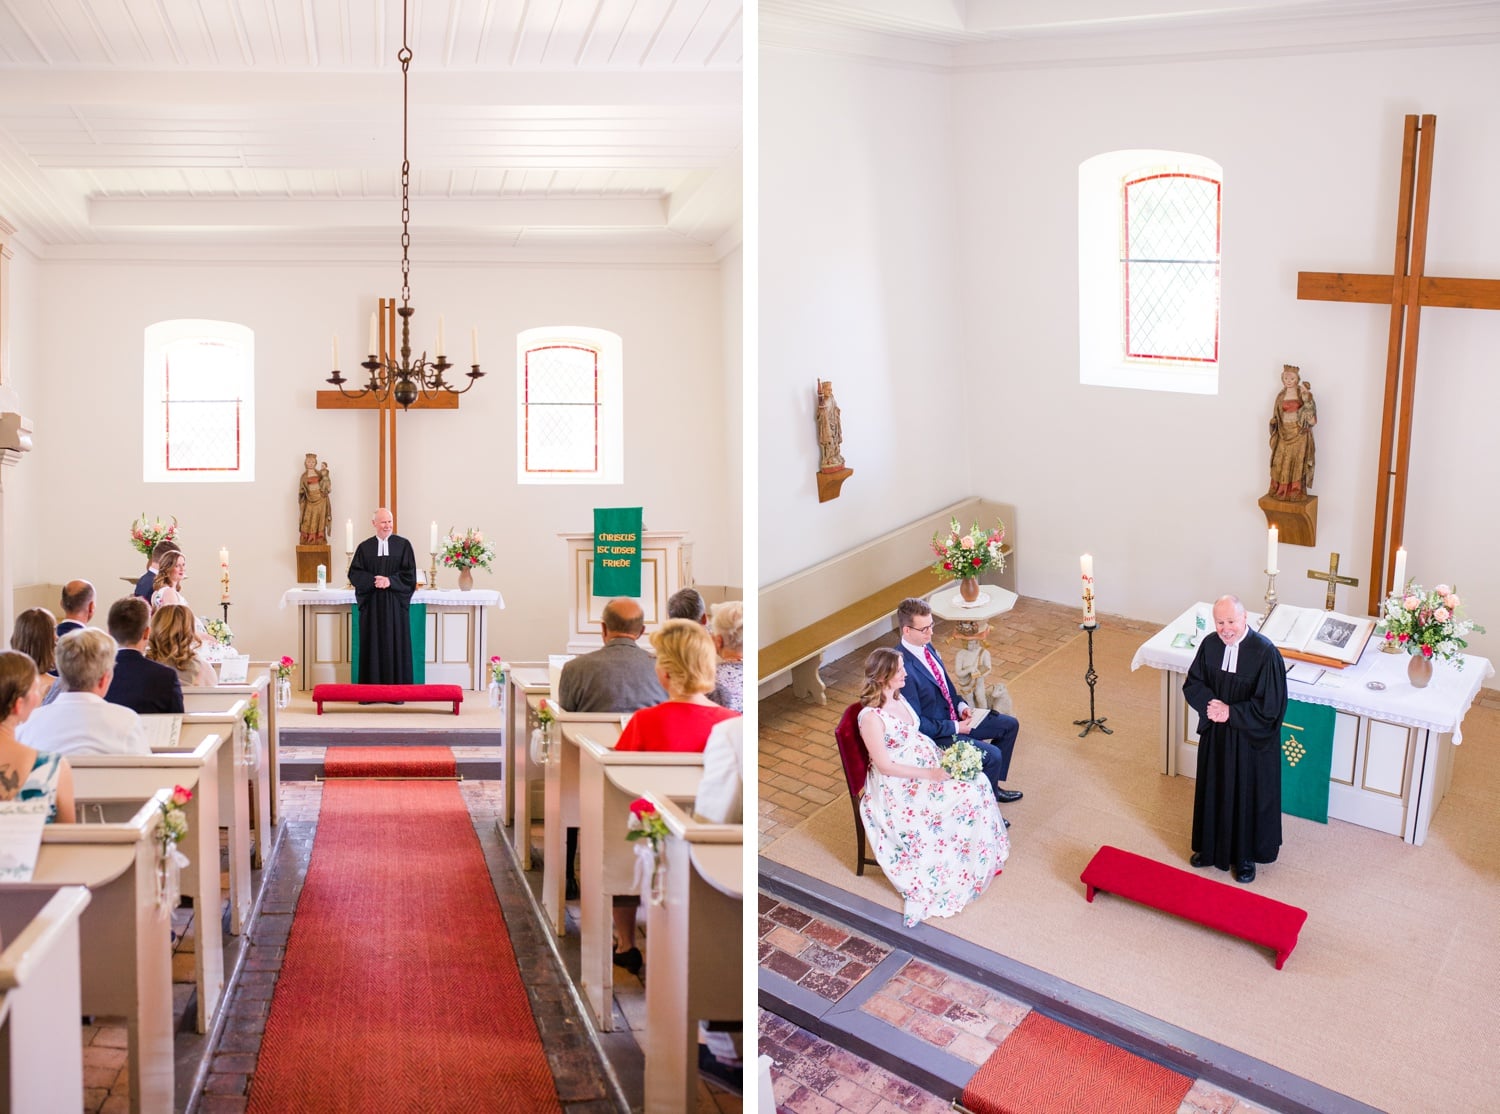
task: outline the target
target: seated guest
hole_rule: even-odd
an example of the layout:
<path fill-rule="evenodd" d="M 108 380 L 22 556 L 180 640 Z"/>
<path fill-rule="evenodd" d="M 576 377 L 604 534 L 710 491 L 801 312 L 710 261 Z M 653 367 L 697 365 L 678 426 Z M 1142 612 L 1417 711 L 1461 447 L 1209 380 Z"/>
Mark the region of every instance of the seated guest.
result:
<path fill-rule="evenodd" d="M 73 630 L 81 629 L 86 626 L 95 613 L 95 590 L 93 585 L 85 580 L 71 580 L 63 587 L 59 601 L 64 618 L 57 624 L 56 632 L 59 638 Z"/>
<path fill-rule="evenodd" d="M 636 644 L 646 628 L 641 604 L 631 598 L 619 597 L 606 604 L 601 617 L 603 645 L 600 649 L 573 658 L 564 665 L 559 679 L 558 702 L 565 712 L 596 713 L 631 712 L 663 702 L 668 696 L 656 677 L 654 657 Z M 578 898 L 576 867 L 578 827 L 569 827 L 566 832 L 565 898 L 570 900 Z"/>
<path fill-rule="evenodd" d="M 186 602 L 180 591 L 186 568 L 185 555 L 179 550 L 172 550 L 162 556 L 160 563 L 160 569 L 155 576 L 149 600 L 151 614 L 164 605 L 169 604 L 185 604 Z"/>
<path fill-rule="evenodd" d="M 743 712 L 743 602 L 730 601 L 714 605 L 710 613 L 709 629 L 717 651 L 716 684 L 710 699 L 722 706 L 739 712 Z"/>
<path fill-rule="evenodd" d="M 930 916 L 952 916 L 985 891 L 1008 857 L 1009 845 L 1001 813 L 982 775 L 977 780 L 955 780 L 941 768 L 938 746 L 919 730 L 917 713 L 902 695 L 907 675 L 901 652 L 880 647 L 867 656 L 858 727 L 871 761 L 860 811 L 874 856 L 904 901 L 904 922 L 909 928 Z"/>
<path fill-rule="evenodd" d="M 736 718 L 738 713 L 713 703 L 707 695 L 714 687 L 715 656 L 712 638 L 701 624 L 689 619 L 670 619 L 650 637 L 656 653 L 656 674 L 669 696 L 666 702 L 635 712 L 622 732 L 615 749 L 623 751 L 703 752 L 712 728 L 726 719 Z M 636 908 L 616 902 L 614 911 L 615 963 L 636 974 L 642 960 L 635 942 Z"/>
<path fill-rule="evenodd" d="M 668 617 L 674 619 L 686 619 L 702 625 L 707 623 L 707 608 L 702 596 L 696 589 L 690 587 L 681 589 L 670 597 L 668 603 Z"/>
<path fill-rule="evenodd" d="M 41 675 L 43 690 L 43 702 L 48 704 L 58 690 L 58 678 L 55 665 L 56 621 L 51 612 L 44 608 L 31 608 L 18 615 L 10 641 L 11 648 L 28 655 Z"/>
<path fill-rule="evenodd" d="M 742 794 L 743 784 L 743 717 L 733 717 L 718 724 L 710 732 L 704 751 L 704 767 L 693 809 L 694 816 L 708 823 L 739 824 L 743 822 Z"/>
<path fill-rule="evenodd" d="M 739 714 L 709 701 L 707 694 L 714 688 L 716 660 L 712 638 L 701 625 L 687 619 L 672 619 L 661 626 L 650 638 L 656 653 L 656 674 L 669 696 L 666 702 L 636 712 L 624 729 L 617 744 L 616 750 L 703 752 L 711 728 L 723 720 Z"/>
<path fill-rule="evenodd" d="M 194 615 L 187 605 L 165 604 L 152 616 L 146 656 L 149 660 L 170 666 L 177 671 L 181 686 L 215 686 L 218 682 L 213 666 L 196 654 L 204 639 L 196 632 Z"/>
<path fill-rule="evenodd" d="M 180 551 L 177 542 L 163 540 L 156 543 L 150 554 L 148 568 L 136 583 L 134 595 L 149 602 L 156 587 L 155 581 L 160 569 L 162 561 L 168 553 Z"/>
<path fill-rule="evenodd" d="M 55 752 L 40 751 L 17 740 L 16 731 L 39 708 L 41 701 L 41 680 L 35 665 L 27 655 L 18 651 L 0 651 L 0 800 L 23 801 L 45 799 L 49 806 L 47 822 L 73 823 L 76 819 L 71 769 L 67 760 Z"/>
<path fill-rule="evenodd" d="M 105 699 L 141 714 L 184 713 L 180 679 L 175 668 L 149 660 L 143 655 L 149 645 L 150 617 L 147 605 L 136 596 L 119 599 L 111 606 L 107 619 L 109 632 L 119 647 L 114 666 L 112 683 L 105 694 Z"/>
<path fill-rule="evenodd" d="M 562 710 L 570 712 L 631 712 L 663 702 L 668 696 L 657 679 L 654 657 L 636 644 L 645 629 L 643 610 L 638 602 L 627 597 L 610 600 L 603 610 L 601 625 L 603 645 L 600 649 L 573 658 L 564 665 L 560 675 L 558 697 Z"/>
<path fill-rule="evenodd" d="M 18 730 L 18 738 L 27 745 L 63 754 L 151 754 L 145 731 L 137 715 L 129 709 L 107 702 L 104 697 L 115 674 L 115 642 L 102 631 L 88 629 L 68 634 L 57 642 L 57 662 L 64 690 L 50 705 L 36 709 Z M 135 600 L 143 609 L 145 603 Z"/>

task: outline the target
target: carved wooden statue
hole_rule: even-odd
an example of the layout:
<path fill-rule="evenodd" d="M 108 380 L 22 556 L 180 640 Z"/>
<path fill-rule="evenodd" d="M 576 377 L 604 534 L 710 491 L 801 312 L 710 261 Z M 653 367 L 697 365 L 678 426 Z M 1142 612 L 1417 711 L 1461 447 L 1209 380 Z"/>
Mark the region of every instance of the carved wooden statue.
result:
<path fill-rule="evenodd" d="M 1269 426 L 1271 455 L 1269 495 L 1279 500 L 1302 501 L 1308 498 L 1313 481 L 1315 462 L 1315 447 L 1313 429 L 1317 422 L 1316 406 L 1310 384 L 1300 380 L 1300 369 L 1293 365 L 1284 365 L 1281 385 L 1276 394 Z"/>
<path fill-rule="evenodd" d="M 833 384 L 829 381 L 819 380 L 817 390 L 816 424 L 820 456 L 819 467 L 821 471 L 837 471 L 844 467 L 845 463 L 840 451 L 842 436 L 840 411 L 833 395 Z"/>
<path fill-rule="evenodd" d="M 326 545 L 332 519 L 330 493 L 331 489 L 329 469 L 326 463 L 319 463 L 316 454 L 310 453 L 305 456 L 304 470 L 301 477 L 298 496 L 299 510 L 299 543 L 305 545 Z"/>

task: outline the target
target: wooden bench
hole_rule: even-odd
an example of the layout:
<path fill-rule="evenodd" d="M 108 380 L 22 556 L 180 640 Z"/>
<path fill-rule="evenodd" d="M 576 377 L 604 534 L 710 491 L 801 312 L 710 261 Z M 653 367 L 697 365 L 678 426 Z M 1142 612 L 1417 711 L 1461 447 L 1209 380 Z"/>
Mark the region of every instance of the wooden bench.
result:
<path fill-rule="evenodd" d="M 36 890 L 32 900 L 43 904 L 28 922 L 23 906 L 4 919 L 4 950 L 0 958 L 0 1109 L 11 1111 L 78 1110 L 83 1104 L 83 1065 L 79 1031 L 81 1008 L 81 972 L 80 919 L 91 898 L 85 886 L 64 886 L 49 893 Z"/>
<path fill-rule="evenodd" d="M 1087 900 L 1092 902 L 1097 891 L 1112 893 L 1272 949 L 1276 955 L 1275 967 L 1280 970 L 1297 943 L 1299 933 L 1308 916 L 1307 911 L 1269 898 L 1242 887 L 1220 881 L 1105 844 L 1097 851 L 1080 876 L 1087 887 Z"/>
<path fill-rule="evenodd" d="M 925 564 L 922 569 L 762 648 L 759 652 L 759 679 L 763 681 L 787 669 L 791 669 L 793 690 L 798 697 L 820 704 L 826 703 L 825 687 L 819 675 L 823 652 L 841 639 L 894 614 L 902 601 L 908 598 L 925 596 L 945 586 L 946 582 L 939 580 Z"/>
<path fill-rule="evenodd" d="M 313 697 L 318 715 L 322 715 L 324 702 L 357 702 L 380 703 L 405 702 L 451 702 L 453 715 L 459 715 L 464 691 L 458 684 L 376 684 L 322 683 L 314 686 Z"/>

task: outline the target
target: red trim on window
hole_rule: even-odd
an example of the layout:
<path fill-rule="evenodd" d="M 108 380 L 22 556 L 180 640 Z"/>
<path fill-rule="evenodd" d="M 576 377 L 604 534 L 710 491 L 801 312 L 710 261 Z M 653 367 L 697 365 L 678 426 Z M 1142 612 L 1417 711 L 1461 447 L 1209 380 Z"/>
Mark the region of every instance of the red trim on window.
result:
<path fill-rule="evenodd" d="M 527 474 L 596 474 L 600 471 L 599 460 L 600 399 L 599 378 L 599 354 L 596 349 L 581 345 L 556 344 L 539 346 L 526 351 L 523 387 L 523 453 L 524 469 Z M 593 359 L 593 467 L 589 469 L 555 469 L 533 468 L 530 462 L 530 370 L 531 354 L 554 350 L 571 350 L 589 353 Z"/>

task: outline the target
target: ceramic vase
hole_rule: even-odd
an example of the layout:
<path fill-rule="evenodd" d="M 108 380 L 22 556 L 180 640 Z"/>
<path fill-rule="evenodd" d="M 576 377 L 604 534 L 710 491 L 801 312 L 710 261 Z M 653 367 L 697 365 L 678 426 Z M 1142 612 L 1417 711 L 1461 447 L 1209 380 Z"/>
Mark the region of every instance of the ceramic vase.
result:
<path fill-rule="evenodd" d="M 960 581 L 960 598 L 967 603 L 973 603 L 978 599 L 980 592 L 977 577 L 963 577 Z"/>
<path fill-rule="evenodd" d="M 472 568 L 465 567 L 460 569 L 458 575 L 458 586 L 461 591 L 468 591 L 472 590 L 474 582 Z"/>
<path fill-rule="evenodd" d="M 1423 688 L 1428 685 L 1432 677 L 1434 669 L 1432 660 L 1419 652 L 1409 656 L 1408 669 L 1407 669 L 1409 680 L 1414 688 Z"/>

